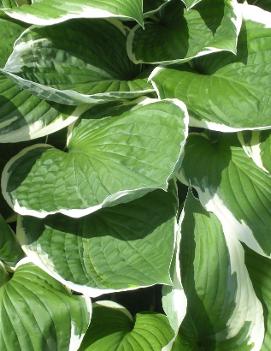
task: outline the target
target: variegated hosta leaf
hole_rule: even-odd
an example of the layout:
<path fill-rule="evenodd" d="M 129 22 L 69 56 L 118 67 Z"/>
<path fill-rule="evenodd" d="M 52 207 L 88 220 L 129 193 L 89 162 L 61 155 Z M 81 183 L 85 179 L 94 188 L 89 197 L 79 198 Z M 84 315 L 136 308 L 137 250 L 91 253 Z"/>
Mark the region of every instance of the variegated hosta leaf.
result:
<path fill-rule="evenodd" d="M 5 284 L 8 280 L 9 278 L 9 274 L 6 269 L 6 267 L 0 259 L 0 289 L 1 287 L 1 286 Z"/>
<path fill-rule="evenodd" d="M 208 210 L 216 214 L 222 224 L 225 233 L 233 232 L 236 237 L 258 253 L 270 257 L 271 253 L 270 229 L 271 219 L 271 177 L 256 166 L 252 159 L 244 152 L 235 135 L 230 135 L 215 136 L 208 138 L 203 135 L 191 135 L 186 145 L 185 156 L 182 166 L 181 173 L 181 179 L 196 188 L 199 194 L 199 198 Z"/>
<path fill-rule="evenodd" d="M 81 217 L 102 208 L 129 201 L 139 197 L 154 189 L 160 188 L 167 189 L 169 179 L 173 174 L 180 161 L 187 133 L 188 118 L 185 106 L 178 100 L 166 100 L 139 105 L 123 113 L 114 111 L 114 115 L 99 119 L 88 119 L 86 114 L 72 130 L 69 140 L 67 153 L 46 144 L 37 144 L 23 150 L 8 162 L 2 174 L 2 190 L 6 200 L 15 211 L 23 215 L 29 215 L 40 217 L 59 212 L 72 217 Z"/>
<path fill-rule="evenodd" d="M 20 217 L 17 234 L 25 252 L 37 265 L 75 291 L 82 292 L 94 297 L 114 291 L 133 289 L 158 283 L 170 284 L 171 282 L 169 270 L 173 254 L 176 219 L 178 204 L 176 188 L 172 185 L 167 193 L 161 190 L 154 191 L 135 201 L 105 209 L 79 219 L 74 219 L 58 215 L 50 216 L 42 220 L 32 217 Z"/>
<path fill-rule="evenodd" d="M 270 174 L 271 172 L 271 136 L 270 131 L 254 131 L 250 132 L 243 132 L 238 134 L 238 138 L 242 145 L 244 150 L 248 156 L 252 158 L 256 165 L 264 171 Z"/>
<path fill-rule="evenodd" d="M 93 320 L 83 341 L 80 351 L 105 351 L 109 350 L 124 351 L 161 351 L 161 349 L 170 339 L 173 334 L 165 315 L 154 313 L 139 313 L 133 318 L 129 311 L 120 305 L 109 301 L 101 301 L 93 304 Z"/>
<path fill-rule="evenodd" d="M 186 10 L 180 0 L 174 0 L 164 7 L 159 16 L 151 20 L 145 24 L 145 30 L 138 25 L 130 32 L 127 43 L 128 54 L 131 60 L 136 63 L 159 63 L 168 64 L 186 62 L 196 57 L 219 51 L 225 51 L 236 52 L 237 40 L 241 24 L 241 13 L 237 5 L 235 0 L 206 0 L 191 10 Z"/>
<path fill-rule="evenodd" d="M 264 311 L 265 325 L 265 336 L 263 344 L 260 350 L 263 351 L 269 351 L 271 343 L 271 292 L 270 288 L 271 278 L 271 260 L 257 254 L 247 248 L 245 248 L 246 265 L 255 290 L 263 306 Z"/>
<path fill-rule="evenodd" d="M 13 18 L 30 24 L 43 25 L 43 26 L 55 24 L 77 18 L 113 18 L 115 17 L 125 19 L 132 19 L 143 25 L 142 0 L 87 0 L 89 1 L 81 0 L 67 0 L 64 2 L 61 0 L 33 0 L 31 5 L 23 5 L 17 8 L 7 8 L 3 11 L 9 16 Z"/>
<path fill-rule="evenodd" d="M 39 138 L 57 131 L 67 126 L 76 121 L 81 114 L 86 110 L 86 106 L 82 105 L 76 108 L 72 106 L 67 106 L 48 101 L 43 100 L 25 90 L 20 89 L 14 81 L 0 73 L 0 143 L 11 143 Z"/>
<path fill-rule="evenodd" d="M 90 21 L 85 19 L 63 23 L 55 26 L 43 27 L 33 27 L 25 32 L 16 42 L 14 49 L 5 67 L 4 73 L 16 81 L 18 85 L 42 98 L 69 105 L 81 103 L 104 102 L 119 99 L 133 98 L 154 90 L 147 81 L 149 72 L 141 72 L 141 65 L 135 65 L 129 59 L 126 52 L 126 34 L 125 29 L 120 22 L 111 22 L 103 20 Z"/>
<path fill-rule="evenodd" d="M 78 117 L 86 108 L 83 106 L 76 109 L 73 107 L 69 107 L 50 102 L 44 101 L 19 88 L 12 80 L 0 73 L 0 143 L 18 142 L 41 137 L 47 135 L 65 127 L 75 121 Z M 0 66 L 4 65 L 8 57 L 12 50 L 14 42 L 25 28 L 9 20 L 4 19 L 0 19 L 0 37 L 5 39 L 0 42 Z"/>
<path fill-rule="evenodd" d="M 45 273 L 40 269 L 32 264 L 28 263 L 19 266 L 13 275 L 7 282 L 0 287 L 0 347 L 1 351 L 40 351 L 48 350 L 53 351 L 77 351 L 89 325 L 91 315 L 90 300 L 78 296 L 74 296 L 63 286 Z"/>
<path fill-rule="evenodd" d="M 17 241 L 13 232 L 2 216 L 0 214 L 0 260 L 4 262 L 8 265 L 13 267 L 14 266 L 18 263 L 18 261 L 24 257 L 24 254 L 18 242 Z"/>
<path fill-rule="evenodd" d="M 190 193 L 186 201 L 184 209 L 184 219 L 181 225 L 181 236 L 180 261 L 182 282 L 188 301 L 186 316 L 180 328 L 178 341 L 180 346 L 175 350 L 199 350 L 230 351 L 228 350 L 240 351 L 249 350 L 260 351 L 264 335 L 263 309 L 254 291 L 244 263 L 244 251 L 234 232 L 223 233 L 221 225 L 215 215 L 209 213 L 203 208 L 198 200 Z"/>
<path fill-rule="evenodd" d="M 176 97 L 182 99 L 187 105 L 190 115 L 190 126 L 201 127 L 225 132 L 249 129 L 265 129 L 271 127 L 270 117 L 271 109 L 269 89 L 271 77 L 271 13 L 252 5 L 242 4 L 238 5 L 242 11 L 244 23 L 239 39 L 237 57 L 227 53 L 220 53 L 197 59 L 194 65 L 194 69 L 178 68 L 157 68 L 152 75 L 152 81 L 161 98 L 168 97 Z"/>

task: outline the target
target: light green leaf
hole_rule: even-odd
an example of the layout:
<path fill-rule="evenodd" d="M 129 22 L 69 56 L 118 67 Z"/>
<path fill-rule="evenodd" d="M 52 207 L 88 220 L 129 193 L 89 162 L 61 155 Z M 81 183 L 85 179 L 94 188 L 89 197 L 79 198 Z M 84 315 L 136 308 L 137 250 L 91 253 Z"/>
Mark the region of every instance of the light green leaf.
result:
<path fill-rule="evenodd" d="M 14 267 L 18 262 L 18 261 L 24 257 L 24 254 L 18 242 L 17 241 L 13 232 L 2 216 L 0 214 L 0 260 L 7 264 L 8 265 Z"/>
<path fill-rule="evenodd" d="M 101 20 L 92 21 L 86 20 L 64 22 L 56 26 L 42 27 L 33 27 L 25 32 L 17 41 L 3 72 L 15 81 L 19 86 L 30 91 L 37 96 L 60 103 L 69 105 L 83 103 L 104 102 L 119 99 L 124 99 L 137 97 L 153 91 L 152 86 L 146 81 L 150 72 L 142 72 L 142 65 L 135 65 L 129 59 L 126 52 L 126 31 L 120 22 L 112 22 Z"/>
<path fill-rule="evenodd" d="M 252 159 L 244 152 L 235 135 L 231 135 L 212 136 L 208 138 L 203 135 L 191 135 L 187 144 L 185 151 L 185 157 L 182 165 L 181 174 L 181 179 L 197 189 L 201 201 L 209 211 L 213 212 L 219 219 L 223 227 L 224 233 L 233 232 L 236 237 L 252 249 L 262 255 L 270 257 L 271 251 L 271 245 L 269 232 L 271 213 L 271 177 L 256 166 Z"/>
<path fill-rule="evenodd" d="M 260 350 L 263 351 L 269 351 L 271 343 L 271 295 L 270 291 L 271 273 L 271 264 L 270 259 L 265 258 L 246 248 L 245 247 L 246 261 L 246 265 L 252 281 L 253 285 L 258 297 L 263 305 L 265 321 L 265 336 L 263 344 Z"/>
<path fill-rule="evenodd" d="M 187 133 L 188 118 L 185 106 L 178 100 L 152 101 L 145 105 L 145 101 L 133 108 L 126 106 L 126 112 L 113 110 L 113 115 L 98 119 L 88 119 L 87 113 L 72 130 L 69 137 L 67 153 L 46 144 L 37 144 L 23 150 L 9 161 L 2 174 L 2 189 L 4 197 L 14 210 L 23 215 L 30 215 L 42 218 L 49 214 L 60 212 L 72 217 L 81 217 L 102 208 L 129 201 L 142 196 L 148 192 L 158 188 L 167 189 L 168 183 L 180 161 Z"/>
<path fill-rule="evenodd" d="M 250 5 L 251 4 L 255 5 L 264 9 L 264 10 L 271 11 L 271 4 L 270 0 L 249 0 L 247 1 Z"/>
<path fill-rule="evenodd" d="M 5 284 L 0 287 L 0 351 L 76 351 L 79 347 L 82 339 L 89 325 L 91 316 L 90 309 L 90 300 L 79 296 L 74 296 L 63 286 L 34 265 L 27 263 L 21 262 L 14 274 Z"/>
<path fill-rule="evenodd" d="M 197 57 L 209 54 L 213 52 L 224 51 L 236 52 L 237 40 L 241 25 L 241 12 L 235 0 L 207 0 L 200 4 L 195 9 L 189 10 L 185 9 L 180 0 L 175 0 L 170 2 L 162 10 L 158 16 L 145 23 L 145 30 L 138 25 L 131 31 L 128 37 L 127 46 L 128 55 L 132 61 L 136 63 L 169 64 L 185 62 Z"/>
<path fill-rule="evenodd" d="M 103 351 L 107 350 L 122 351 L 161 351 L 162 348 L 172 336 L 172 331 L 165 316 L 161 314 L 153 313 L 138 313 L 134 319 L 124 307 L 110 301 L 101 301 L 93 305 L 93 321 L 91 324 L 87 334 L 79 351 Z"/>
<path fill-rule="evenodd" d="M 186 102 L 190 115 L 190 125 L 196 127 L 201 127 L 226 132 L 237 131 L 247 129 L 265 129 L 271 127 L 270 117 L 271 113 L 269 88 L 271 76 L 271 13 L 251 5 L 238 5 L 243 12 L 244 24 L 239 39 L 237 57 L 227 53 L 219 53 L 198 59 L 194 64 L 194 69 L 184 67 L 176 68 L 158 68 L 152 74 L 152 81 L 161 98 L 168 97 L 176 97 Z"/>
<path fill-rule="evenodd" d="M 18 237 L 26 254 L 40 267 L 73 290 L 85 293 L 90 296 L 95 297 L 109 292 L 133 289 L 160 283 L 171 284 L 169 269 L 172 259 L 174 246 L 176 218 L 178 207 L 176 188 L 172 185 L 167 193 L 161 190 L 157 190 L 135 201 L 105 209 L 79 219 L 73 219 L 60 215 L 50 216 L 43 220 L 32 217 L 20 217 L 17 232 Z"/>
<path fill-rule="evenodd" d="M 21 7 L 12 9 L 4 9 L 4 12 L 9 16 L 18 20 L 31 24 L 42 25 L 44 26 L 51 25 L 77 18 L 111 18 L 118 17 L 116 18 L 135 20 L 143 26 L 143 16 L 142 9 L 143 5 L 142 0 L 125 0 L 125 3 L 121 0 L 91 0 L 87 1 L 81 0 L 67 0 L 64 2 L 60 0 L 35 0 L 32 5 L 22 5 Z"/>
<path fill-rule="evenodd" d="M 177 350 L 200 350 L 229 351 L 260 350 L 264 334 L 263 309 L 255 294 L 244 263 L 244 252 L 242 246 L 237 239 L 234 232 L 223 234 L 222 227 L 216 216 L 206 211 L 197 199 L 190 193 L 186 201 L 184 209 L 184 219 L 181 225 L 181 237 L 180 260 L 182 283 L 188 300 L 187 313 L 179 332 L 179 340 L 181 347 Z"/>

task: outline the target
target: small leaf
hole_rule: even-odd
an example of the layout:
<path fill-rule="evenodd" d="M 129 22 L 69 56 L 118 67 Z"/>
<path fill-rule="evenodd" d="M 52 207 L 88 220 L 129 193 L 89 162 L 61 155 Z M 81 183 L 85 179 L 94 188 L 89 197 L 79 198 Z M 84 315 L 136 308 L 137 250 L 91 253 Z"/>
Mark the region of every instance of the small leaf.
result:
<path fill-rule="evenodd" d="M 138 313 L 134 320 L 127 310 L 123 307 L 110 301 L 101 301 L 93 305 L 93 320 L 86 336 L 79 351 L 123 350 L 121 351 L 137 351 L 141 350 L 148 351 L 161 351 L 162 348 L 172 336 L 172 331 L 165 316 L 161 314 L 153 313 Z"/>

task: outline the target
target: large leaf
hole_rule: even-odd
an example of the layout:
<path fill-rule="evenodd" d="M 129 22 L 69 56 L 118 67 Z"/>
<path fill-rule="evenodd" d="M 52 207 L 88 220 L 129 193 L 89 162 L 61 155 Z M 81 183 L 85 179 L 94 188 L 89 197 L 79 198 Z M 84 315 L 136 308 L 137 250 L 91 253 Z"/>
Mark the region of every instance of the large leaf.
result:
<path fill-rule="evenodd" d="M 143 25 L 142 0 L 125 0 L 125 3 L 121 0 L 67 0 L 64 2 L 61 0 L 36 0 L 30 5 L 22 5 L 21 7 L 9 9 L 7 8 L 3 10 L 8 16 L 27 23 L 45 26 L 55 24 L 75 18 L 113 18 L 115 17 L 125 19 L 132 19 L 137 21 L 139 23 Z"/>
<path fill-rule="evenodd" d="M 107 350 L 122 351 L 137 351 L 141 350 L 148 351 L 161 351 L 162 348 L 172 336 L 172 331 L 165 316 L 161 314 L 151 313 L 138 313 L 134 319 L 124 307 L 110 301 L 101 301 L 93 305 L 93 321 L 81 346 L 80 351 L 103 351 Z"/>
<path fill-rule="evenodd" d="M 263 305 L 265 321 L 265 336 L 261 351 L 269 351 L 271 343 L 271 292 L 270 288 L 271 278 L 271 260 L 260 256 L 247 248 L 246 247 L 245 253 L 246 263 L 253 285 L 258 297 Z"/>
<path fill-rule="evenodd" d="M 13 267 L 14 266 L 18 263 L 18 261 L 24 257 L 24 254 L 18 242 L 17 241 L 13 232 L 9 226 L 5 221 L 1 215 L 0 216 L 0 260 L 4 262 L 8 265 Z"/>
<path fill-rule="evenodd" d="M 145 24 L 145 30 L 138 25 L 130 32 L 127 43 L 128 54 L 132 61 L 136 63 L 159 63 L 168 64 L 184 62 L 188 61 L 195 57 L 201 56 L 219 51 L 225 51 L 236 52 L 237 40 L 241 24 L 241 14 L 235 0 L 205 0 L 194 9 L 186 10 L 180 0 L 170 1 L 167 6 L 163 8 L 159 15 Z"/>
<path fill-rule="evenodd" d="M 252 159 L 244 152 L 235 135 L 230 135 L 216 136 L 208 138 L 203 135 L 191 135 L 186 147 L 181 175 L 181 179 L 197 189 L 201 201 L 206 207 L 210 211 L 216 214 L 222 224 L 225 233 L 233 233 L 237 238 L 245 243 L 252 249 L 261 254 L 269 257 L 271 253 L 270 229 L 271 187 L 271 177 L 256 166 Z"/>
<path fill-rule="evenodd" d="M 121 290 L 133 289 L 158 283 L 171 284 L 169 272 L 173 254 L 176 218 L 178 203 L 175 186 L 172 186 L 168 193 L 158 190 L 129 203 L 102 210 L 79 219 L 73 219 L 58 215 L 50 216 L 43 220 L 32 217 L 20 217 L 17 232 L 18 237 L 26 254 L 37 264 L 53 276 L 75 291 L 83 292 L 93 297 L 106 293 Z"/>
<path fill-rule="evenodd" d="M 192 126 L 206 128 L 226 132 L 247 129 L 265 129 L 271 127 L 270 117 L 271 113 L 269 88 L 271 77 L 271 13 L 254 6 L 245 4 L 240 6 L 243 14 L 244 24 L 239 38 L 237 56 L 224 53 L 213 54 L 197 60 L 194 65 L 194 69 L 182 67 L 178 68 L 157 68 L 152 75 L 152 80 L 161 98 L 168 97 L 177 97 L 183 100 L 187 105 L 191 118 L 190 122 Z"/>
<path fill-rule="evenodd" d="M 65 127 L 75 121 L 78 117 L 86 108 L 81 106 L 77 109 L 44 101 L 19 88 L 12 80 L 0 73 L 0 143 L 5 143 L 22 141 L 41 137 L 47 135 Z M 5 38 L 0 45 L 0 66 L 4 65 L 9 55 L 12 51 L 13 45 L 17 38 L 24 29 L 24 27 L 9 20 L 4 19 L 0 19 L 0 37 Z"/>
<path fill-rule="evenodd" d="M 215 350 L 224 351 L 233 350 L 237 351 L 252 350 L 260 350 L 263 339 L 264 332 L 263 309 L 255 294 L 244 263 L 244 252 L 242 246 L 236 238 L 234 231 L 223 234 L 222 228 L 217 218 L 205 210 L 197 199 L 190 193 L 186 201 L 184 209 L 184 219 L 181 225 L 181 241 L 180 258 L 182 282 L 188 300 L 187 313 L 179 332 L 179 341 L 181 346 L 177 350 Z"/>
<path fill-rule="evenodd" d="M 78 296 L 74 296 L 63 286 L 34 265 L 27 263 L 19 266 L 12 277 L 5 284 L 0 287 L 0 349 L 4 351 L 76 351 L 79 347 L 82 339 L 88 327 L 90 320 L 90 301 L 84 298 Z"/>
<path fill-rule="evenodd" d="M 179 100 L 165 100 L 136 106 L 122 113 L 115 110 L 113 115 L 99 119 L 87 119 L 87 113 L 73 129 L 69 138 L 68 153 L 45 144 L 35 145 L 25 149 L 9 161 L 2 174 L 2 188 L 5 199 L 15 211 L 21 214 L 41 217 L 58 212 L 74 217 L 81 217 L 104 207 L 110 206 L 137 198 L 154 189 L 158 188 L 167 189 L 169 179 L 173 174 L 180 160 L 187 133 L 187 119 L 186 108 Z"/>
<path fill-rule="evenodd" d="M 112 22 L 101 20 L 92 21 L 84 20 L 74 20 L 54 26 L 44 27 L 33 27 L 25 32 L 17 41 L 13 52 L 9 58 L 4 71 L 22 87 L 43 98 L 65 104 L 71 104 L 101 102 L 123 98 L 132 98 L 152 91 L 152 87 L 147 81 L 148 74 L 141 71 L 141 66 L 131 63 L 126 52 L 126 33 L 124 27 L 118 22 Z"/>

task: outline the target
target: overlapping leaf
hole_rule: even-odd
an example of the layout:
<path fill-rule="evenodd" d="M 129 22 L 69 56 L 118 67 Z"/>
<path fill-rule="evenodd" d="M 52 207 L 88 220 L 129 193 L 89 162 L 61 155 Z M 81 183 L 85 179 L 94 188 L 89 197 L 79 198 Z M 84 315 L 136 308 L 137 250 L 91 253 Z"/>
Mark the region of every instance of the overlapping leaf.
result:
<path fill-rule="evenodd" d="M 79 351 L 98 351 L 105 350 L 128 351 L 136 351 L 140 350 L 149 351 L 161 351 L 161 349 L 168 341 L 172 336 L 172 331 L 165 316 L 161 314 L 151 313 L 138 313 L 134 319 L 124 307 L 110 301 L 101 301 L 93 305 L 93 321 Z"/>
<path fill-rule="evenodd" d="M 0 216 L 0 260 L 4 262 L 8 265 L 14 267 L 24 256 L 24 254 L 18 242 L 17 241 L 13 232 L 9 226 L 5 221 L 1 215 Z"/>
<path fill-rule="evenodd" d="M 136 97 L 152 91 L 151 85 L 147 82 L 148 72 L 142 72 L 142 66 L 131 63 L 126 52 L 126 32 L 120 22 L 112 22 L 101 20 L 92 21 L 86 20 L 65 22 L 56 26 L 42 27 L 33 27 L 25 32 L 18 40 L 3 72 L 16 81 L 18 85 L 42 98 L 65 104 L 71 104 L 99 102 Z"/>
<path fill-rule="evenodd" d="M 173 184 L 168 193 L 158 190 L 129 203 L 102 210 L 79 219 L 72 219 L 60 215 L 50 216 L 43 220 L 32 217 L 21 217 L 17 234 L 24 250 L 31 259 L 50 274 L 67 285 L 73 290 L 86 293 L 91 296 L 96 296 L 113 291 L 133 289 L 158 283 L 170 284 L 170 266 L 173 254 L 175 235 L 176 217 L 178 205 L 176 190 Z"/>
<path fill-rule="evenodd" d="M 225 351 L 232 350 L 260 350 L 264 334 L 263 309 L 255 294 L 244 263 L 244 252 L 233 231 L 224 235 L 220 223 L 214 215 L 207 212 L 193 196 L 189 193 L 184 209 L 184 219 L 181 225 L 181 243 L 180 253 L 181 273 L 184 290 L 188 298 L 187 313 L 180 329 L 177 344 L 173 350 L 196 350 L 200 349 Z"/>
<path fill-rule="evenodd" d="M 170 2 L 164 7 L 159 16 L 146 23 L 144 29 L 138 25 L 129 34 L 127 45 L 129 56 L 134 63 L 158 63 L 169 64 L 185 62 L 197 57 L 219 51 L 225 51 L 236 52 L 237 39 L 241 24 L 241 14 L 235 0 L 216 0 L 218 1 L 207 0 L 193 9 L 185 9 L 180 0 L 175 0 Z M 186 6 L 190 7 L 193 6 L 191 2 Z"/>
<path fill-rule="evenodd" d="M 244 152 L 235 135 L 214 136 L 208 139 L 203 135 L 191 135 L 187 144 L 183 166 L 181 172 L 183 180 L 197 189 L 201 202 L 204 203 L 207 209 L 216 214 L 222 224 L 225 233 L 233 233 L 237 238 L 245 243 L 252 249 L 261 254 L 269 257 L 271 253 L 270 238 L 269 230 L 270 224 L 270 207 L 271 177 L 256 166 L 252 159 Z"/>
<path fill-rule="evenodd" d="M 239 139 L 244 149 L 248 156 L 252 158 L 256 165 L 264 171 L 270 174 L 271 170 L 271 136 L 270 131 L 254 131 L 252 132 L 243 132 L 238 134 Z"/>
<path fill-rule="evenodd" d="M 2 189 L 6 200 L 15 211 L 23 215 L 32 215 L 38 217 L 44 217 L 49 214 L 60 212 L 72 217 L 80 217 L 93 212 L 103 207 L 110 206 L 137 198 L 152 190 L 159 188 L 167 189 L 169 179 L 173 174 L 180 160 L 187 133 L 187 117 L 185 105 L 176 100 L 165 100 L 136 106 L 122 113 L 114 111 L 115 115 L 97 119 L 82 118 L 78 124 L 73 128 L 69 138 L 68 153 L 45 144 L 37 145 L 25 149 L 9 161 L 3 172 L 2 179 Z"/>
<path fill-rule="evenodd" d="M 125 0 L 125 2 L 118 0 L 91 0 L 87 1 L 83 0 L 67 0 L 64 2 L 60 0 L 33 0 L 31 5 L 24 4 L 17 8 L 5 8 L 4 11 L 7 15 L 13 18 L 30 24 L 43 25 L 50 25 L 62 22 L 75 18 L 112 18 L 116 17 L 119 18 L 136 20 L 139 23 L 143 25 L 142 0 Z"/>
<path fill-rule="evenodd" d="M 225 132 L 246 129 L 265 129 L 271 127 L 270 116 L 271 112 L 269 88 L 271 76 L 271 44 L 271 13 L 251 5 L 244 4 L 240 6 L 243 14 L 244 22 L 239 39 L 237 56 L 230 54 L 220 53 L 197 59 L 194 65 L 194 69 L 184 67 L 176 68 L 158 68 L 152 75 L 152 80 L 161 98 L 168 97 L 177 97 L 183 100 L 187 105 L 191 118 L 190 122 L 192 126 L 197 126 Z"/>
<path fill-rule="evenodd" d="M 18 266 L 12 277 L 2 285 L 0 281 L 0 349 L 4 351 L 42 351 L 46 350 L 55 351 L 76 351 L 79 347 L 82 339 L 87 329 L 90 322 L 90 301 L 78 296 L 74 296 L 64 287 L 37 267 L 29 263 Z"/>
<path fill-rule="evenodd" d="M 77 108 L 78 109 L 44 101 L 26 91 L 19 88 L 12 80 L 0 73 L 0 143 L 17 142 L 41 137 L 47 135 L 65 127 L 75 121 L 85 108 L 84 106 Z M 12 50 L 13 44 L 16 39 L 25 28 L 18 24 L 8 20 L 0 19 L 0 36 L 6 39 L 1 41 L 0 65 L 4 65 L 8 57 Z"/>

